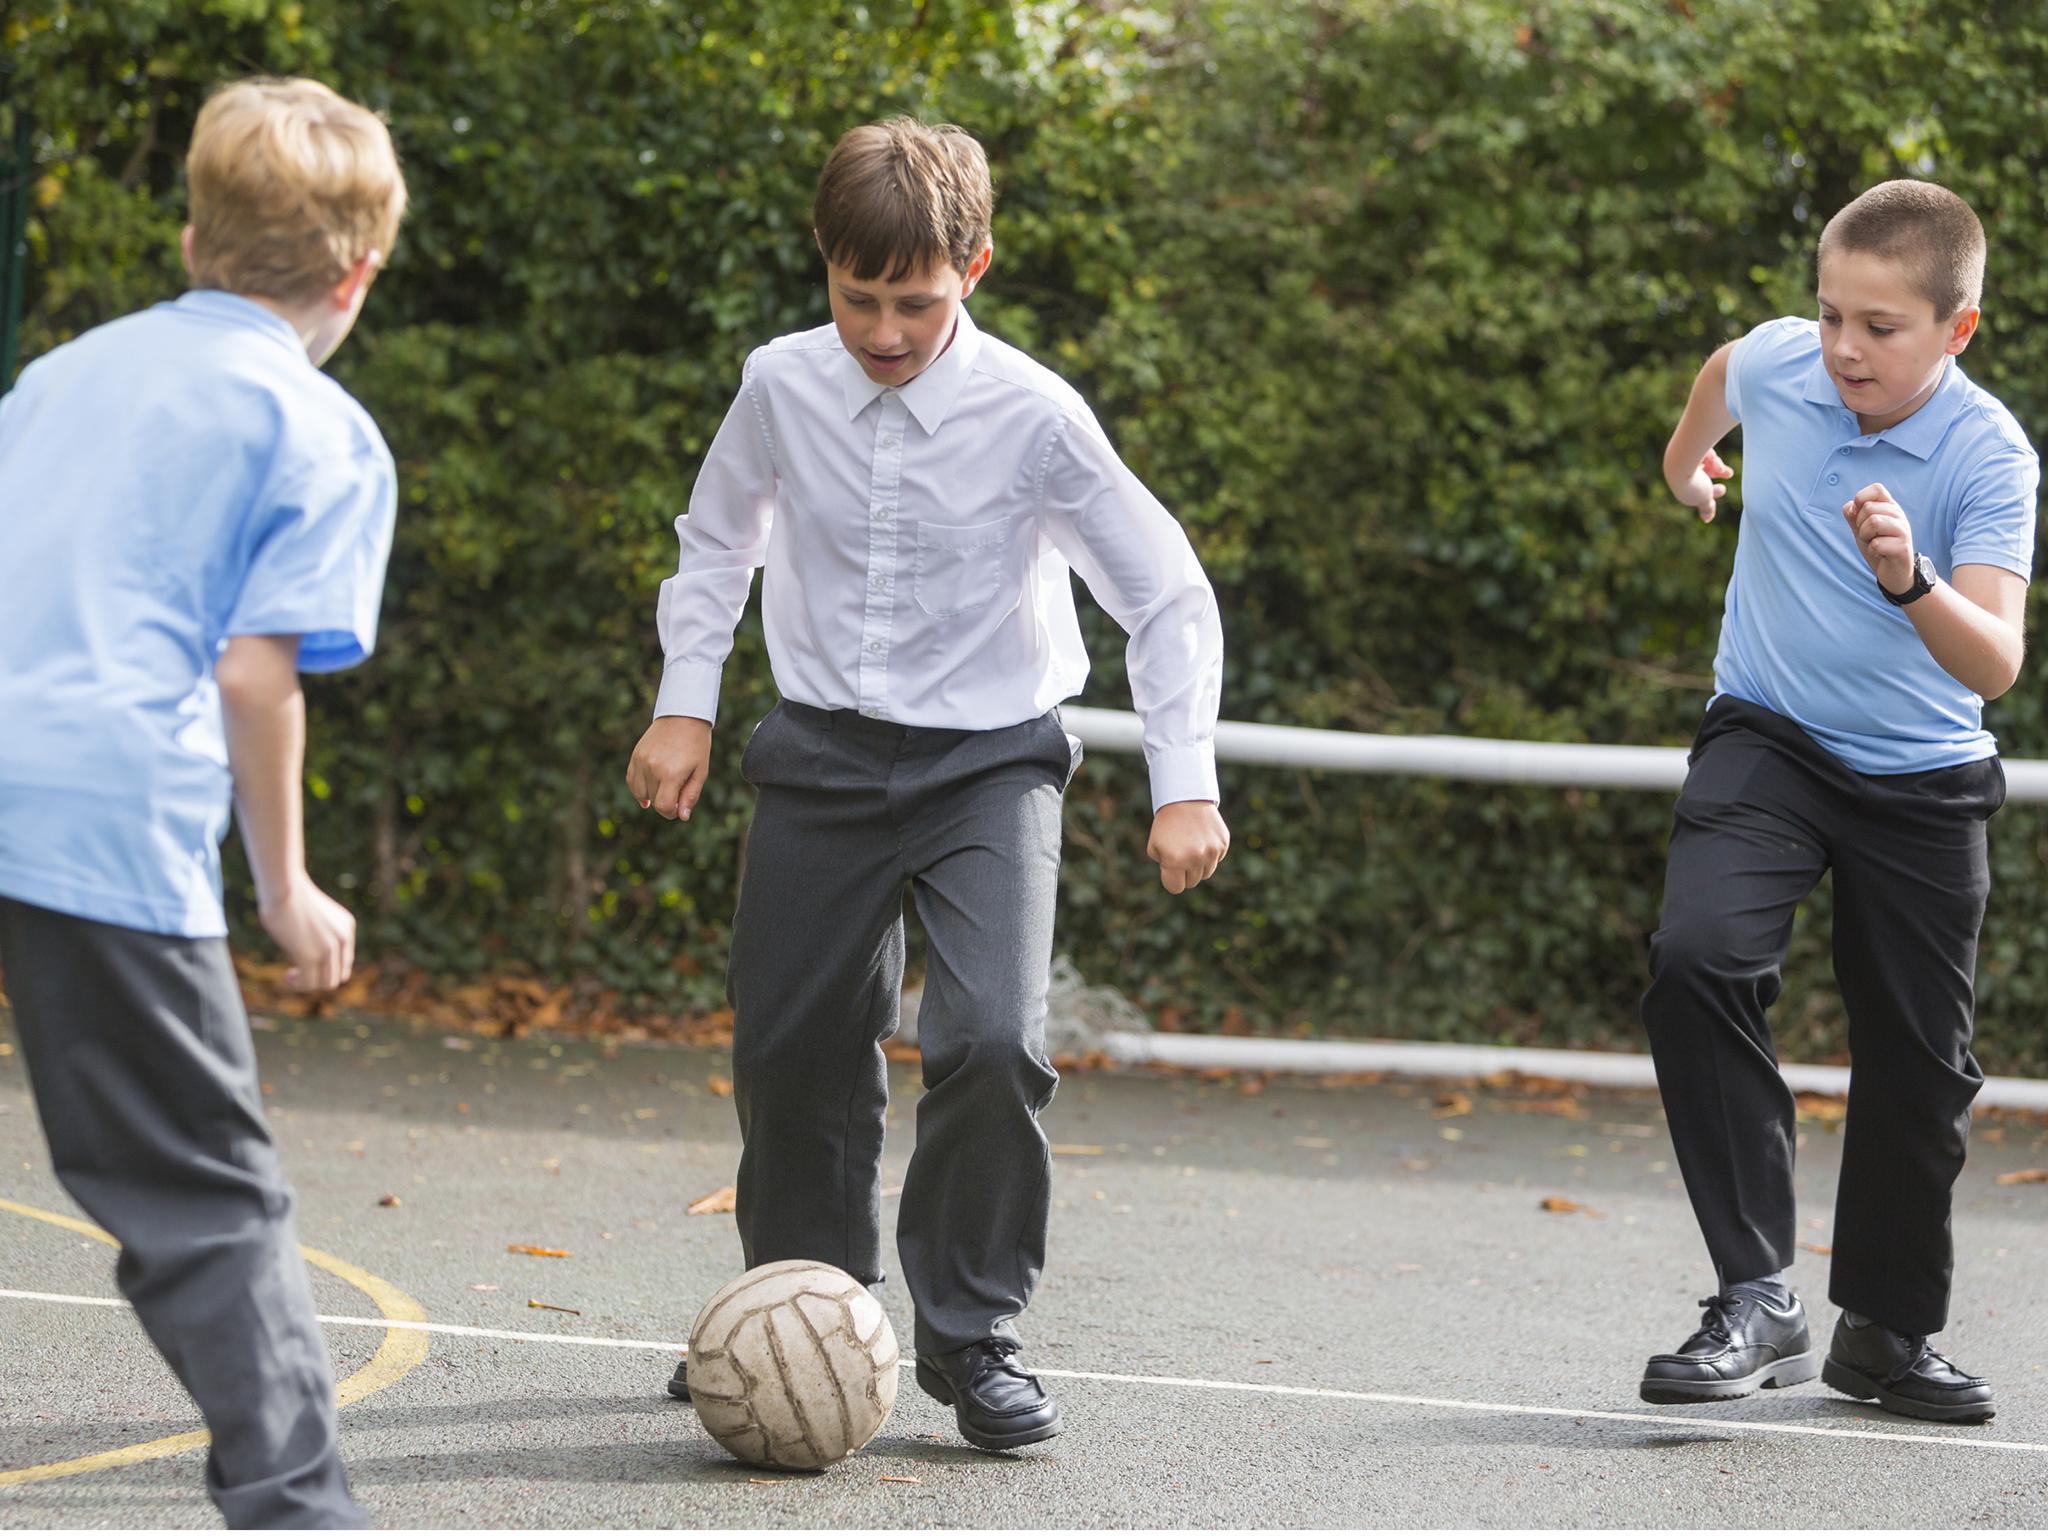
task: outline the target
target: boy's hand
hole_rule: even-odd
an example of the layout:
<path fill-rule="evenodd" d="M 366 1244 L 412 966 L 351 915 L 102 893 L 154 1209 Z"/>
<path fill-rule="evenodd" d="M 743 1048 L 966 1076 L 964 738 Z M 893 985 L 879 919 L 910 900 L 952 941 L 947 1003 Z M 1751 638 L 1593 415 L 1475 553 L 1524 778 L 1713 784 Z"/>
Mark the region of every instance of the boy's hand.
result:
<path fill-rule="evenodd" d="M 1179 894 L 1213 875 L 1229 848 L 1229 832 L 1214 803 L 1206 801 L 1172 802 L 1157 811 L 1146 853 L 1159 864 L 1162 884 L 1169 893 Z"/>
<path fill-rule="evenodd" d="M 708 772 L 712 725 L 701 718 L 665 715 L 653 722 L 635 747 L 626 775 L 630 790 L 643 809 L 650 808 L 666 818 L 688 820 L 704 785 Z"/>
<path fill-rule="evenodd" d="M 259 908 L 260 923 L 290 961 L 284 983 L 296 991 L 313 992 L 331 990 L 346 981 L 352 973 L 355 954 L 356 923 L 351 913 L 315 886 L 311 879 L 303 876 L 291 882 L 275 900 L 265 901 Z"/>
<path fill-rule="evenodd" d="M 1857 539 L 1858 547 L 1880 584 L 1891 593 L 1903 593 L 1913 586 L 1916 576 L 1914 569 L 1915 552 L 1910 521 L 1882 483 L 1874 483 L 1860 490 L 1842 509 Z"/>
<path fill-rule="evenodd" d="M 1703 522 L 1710 523 L 1715 517 L 1718 500 L 1725 495 L 1727 486 L 1715 483 L 1732 478 L 1733 471 L 1714 450 L 1709 449 L 1686 483 L 1672 485 L 1673 493 L 1681 503 L 1694 508 Z"/>

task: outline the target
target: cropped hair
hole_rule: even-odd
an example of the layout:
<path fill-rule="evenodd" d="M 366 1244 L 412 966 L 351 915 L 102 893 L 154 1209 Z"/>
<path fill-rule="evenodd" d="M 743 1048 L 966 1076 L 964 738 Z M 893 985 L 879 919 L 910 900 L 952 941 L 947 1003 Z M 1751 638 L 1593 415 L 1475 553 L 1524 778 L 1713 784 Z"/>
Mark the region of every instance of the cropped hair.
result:
<path fill-rule="evenodd" d="M 289 301 L 307 300 L 334 286 L 371 250 L 389 255 L 407 204 L 407 191 L 388 129 L 381 118 L 316 81 L 302 78 L 250 78 L 228 84 L 209 97 L 198 116 L 187 158 L 194 279 L 201 286 Z"/>
<path fill-rule="evenodd" d="M 1960 196 L 1932 182 L 1904 179 L 1874 185 L 1835 214 L 1822 231 L 1818 254 L 1823 259 L 1832 251 L 1862 251 L 1899 265 L 1944 321 L 1978 304 L 1981 297 L 1986 256 L 1986 240 L 1979 218 Z"/>
<path fill-rule="evenodd" d="M 813 225 L 827 261 L 847 268 L 861 281 L 901 281 L 944 263 L 963 273 L 990 240 L 993 193 L 985 150 L 969 133 L 953 125 L 927 125 L 905 115 L 850 130 L 834 146 L 821 173 L 812 208 Z"/>

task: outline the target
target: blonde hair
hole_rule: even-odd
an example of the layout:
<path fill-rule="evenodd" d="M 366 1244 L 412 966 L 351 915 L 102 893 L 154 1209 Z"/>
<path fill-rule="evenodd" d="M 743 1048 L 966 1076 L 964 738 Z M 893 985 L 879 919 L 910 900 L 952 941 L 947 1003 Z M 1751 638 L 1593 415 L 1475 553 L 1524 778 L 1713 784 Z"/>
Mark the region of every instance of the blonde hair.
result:
<path fill-rule="evenodd" d="M 946 262 L 963 274 L 989 241 L 993 194 L 985 150 L 968 132 L 953 125 L 932 126 L 901 116 L 850 130 L 835 145 L 821 174 L 813 205 L 813 225 L 827 262 L 848 267 L 858 280 L 901 281 Z"/>
<path fill-rule="evenodd" d="M 307 300 L 334 286 L 370 251 L 390 254 L 408 197 L 389 132 L 380 118 L 315 81 L 302 78 L 251 78 L 227 84 L 209 99 L 199 113 L 187 158 L 194 278 L 197 285 L 289 301 Z"/>
<path fill-rule="evenodd" d="M 1938 319 L 1945 321 L 1980 303 L 1986 259 L 1986 240 L 1980 221 L 1965 199 L 1934 183 L 1903 178 L 1874 185 L 1834 215 L 1822 232 L 1817 256 L 1824 259 L 1832 250 L 1859 251 L 1877 256 L 1901 268 L 1935 308 Z"/>

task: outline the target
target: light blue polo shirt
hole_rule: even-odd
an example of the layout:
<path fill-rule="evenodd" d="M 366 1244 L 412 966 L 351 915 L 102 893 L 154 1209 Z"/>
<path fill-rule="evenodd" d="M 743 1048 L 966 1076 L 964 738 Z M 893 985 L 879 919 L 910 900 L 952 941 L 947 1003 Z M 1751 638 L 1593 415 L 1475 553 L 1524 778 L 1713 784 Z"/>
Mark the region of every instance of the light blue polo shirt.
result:
<path fill-rule="evenodd" d="M 1742 514 L 1715 668 L 1716 689 L 1787 716 L 1858 773 L 1877 775 L 1927 771 L 1994 756 L 1996 743 L 1981 723 L 1982 699 L 1938 666 L 1904 611 L 1885 601 L 1840 509 L 1860 488 L 1881 481 L 1911 520 L 1915 545 L 1946 581 L 1959 564 L 1984 564 L 2031 576 L 2039 470 L 2037 455 L 2009 411 L 1950 361 L 1935 394 L 1907 419 L 1880 433 L 1865 434 L 1825 371 L 1817 321 L 1788 316 L 1757 327 L 1728 356 L 1726 404 L 1743 426 Z"/>
<path fill-rule="evenodd" d="M 396 506 L 394 463 L 372 419 L 339 385 L 314 367 L 290 325 L 258 304 L 220 291 L 198 291 L 88 332 L 32 363 L 0 403 L 0 894 L 48 909 L 162 934 L 199 938 L 224 935 L 219 848 L 229 820 L 231 785 L 214 663 L 228 638 L 240 635 L 302 635 L 301 669 L 314 673 L 352 665 L 371 652 Z"/>

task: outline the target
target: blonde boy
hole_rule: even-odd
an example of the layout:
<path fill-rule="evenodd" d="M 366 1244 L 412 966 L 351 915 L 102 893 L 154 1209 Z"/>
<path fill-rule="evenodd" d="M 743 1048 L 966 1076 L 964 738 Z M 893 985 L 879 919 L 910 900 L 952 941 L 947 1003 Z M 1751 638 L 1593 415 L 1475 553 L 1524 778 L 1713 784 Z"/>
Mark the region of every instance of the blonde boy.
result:
<path fill-rule="evenodd" d="M 1678 805 L 1644 1015 L 1681 1170 L 1718 1277 L 1700 1329 L 1646 1366 L 1640 1394 L 1657 1404 L 1724 1400 L 1813 1378 L 1907 1417 L 1980 1423 L 1995 1412 L 1990 1382 L 1948 1362 L 1929 1342 L 1947 1322 L 1953 1262 L 1949 1212 L 1981 1073 L 1970 1052 L 1975 948 L 1989 890 L 1985 824 L 2005 800 L 2005 781 L 1981 706 L 2017 679 L 2034 542 L 2039 460 L 2010 412 L 1964 373 L 1958 360 L 1976 333 L 1987 242 L 1963 199 L 1931 182 L 1890 181 L 1869 189 L 1830 220 L 1819 241 L 1817 316 L 1774 319 L 1716 352 L 1702 368 L 1664 459 L 1671 492 L 1710 522 L 1729 470 L 1713 450 L 1738 421 L 1744 429 L 1744 504 L 1710 701 Z M 1796 908 L 1831 869 L 1835 888 L 1834 955 L 1854 1059 L 1828 1293 L 1843 1310 L 1823 1362 L 1784 1272 L 1794 1258 L 1794 1104 L 1777 1067 L 1767 1020 Z"/>
<path fill-rule="evenodd" d="M 200 111 L 187 163 L 192 215 L 183 246 L 194 288 L 179 299 L 95 329 L 31 364 L 0 408 L 0 568 L 14 573 L 0 626 L 0 959 L 58 1180 L 121 1245 L 116 1278 L 213 1433 L 206 1485 L 230 1527 L 363 1526 L 337 1457 L 332 1378 L 274 1146 L 263 1118 L 250 1036 L 224 939 L 219 852 L 232 794 L 258 890 L 261 920 L 306 990 L 337 986 L 352 970 L 354 920 L 307 876 L 300 814 L 305 712 L 297 674 L 351 666 L 371 652 L 395 506 L 393 462 L 370 416 L 317 367 L 345 338 L 395 238 L 407 195 L 387 130 L 375 116 L 310 80 L 249 80 L 224 87 Z"/>
<path fill-rule="evenodd" d="M 1064 789 L 1080 759 L 1055 707 L 1080 689 L 1087 669 L 1073 608 L 1070 568 L 1128 632 L 1131 689 L 1143 726 L 1156 812 L 1149 850 L 1174 893 L 1212 875 L 1227 846 L 1212 757 L 1223 648 L 1214 597 L 1182 530 L 1120 461 L 1080 397 L 1054 374 L 974 326 L 964 303 L 990 266 L 990 182 L 982 148 L 964 132 L 901 120 L 851 130 L 827 159 L 813 208 L 834 323 L 758 349 L 678 525 L 683 553 L 658 609 L 667 662 L 653 724 L 635 750 L 627 778 L 644 806 L 687 819 L 704 782 L 721 672 L 758 566 L 770 660 L 783 700 L 751 737 L 741 769 L 759 791 L 730 958 L 736 1101 L 744 1138 L 737 1213 L 746 1262 L 823 1259 L 874 1285 L 882 1279 L 880 1164 L 887 1087 L 880 1042 L 897 1027 L 906 887 L 931 941 L 919 1031 L 926 1090 L 897 1221 L 898 1251 L 916 1310 L 917 1377 L 977 1447 L 1011 1449 L 1058 1433 L 1059 1407 L 1019 1363 L 1017 1325 L 1044 1263 L 1051 1163 L 1038 1119 L 1057 1083 L 1043 1046 Z"/>

